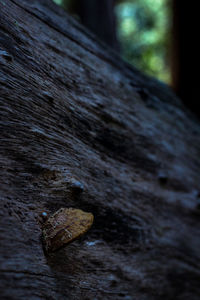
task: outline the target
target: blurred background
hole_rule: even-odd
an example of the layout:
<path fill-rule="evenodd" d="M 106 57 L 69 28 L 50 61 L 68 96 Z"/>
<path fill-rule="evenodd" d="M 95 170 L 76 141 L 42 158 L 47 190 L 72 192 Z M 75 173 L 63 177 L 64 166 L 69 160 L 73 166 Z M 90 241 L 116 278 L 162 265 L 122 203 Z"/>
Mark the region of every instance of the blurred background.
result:
<path fill-rule="evenodd" d="M 54 0 L 54 2 L 62 6 L 72 15 L 88 28 L 110 47 L 119 53 L 126 61 L 139 69 L 143 72 L 158 79 L 170 85 L 177 95 L 181 98 L 185 105 L 200 118 L 200 111 L 198 103 L 198 71 L 198 58 L 197 53 L 199 52 L 198 33 L 198 21 L 197 10 L 198 0 L 196 3 L 177 0 Z"/>

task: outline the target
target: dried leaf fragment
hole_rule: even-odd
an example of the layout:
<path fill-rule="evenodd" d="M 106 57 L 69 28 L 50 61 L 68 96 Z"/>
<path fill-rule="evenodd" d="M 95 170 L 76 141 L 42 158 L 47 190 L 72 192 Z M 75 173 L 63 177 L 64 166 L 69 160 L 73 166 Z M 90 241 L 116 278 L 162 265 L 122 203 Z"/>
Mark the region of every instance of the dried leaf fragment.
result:
<path fill-rule="evenodd" d="M 47 253 L 54 251 L 58 249 L 64 245 L 70 243 L 81 236 L 88 231 L 91 226 L 93 222 L 94 218 L 93 214 L 85 212 L 79 209 L 69 208 L 61 208 L 50 217 L 48 219 L 43 225 L 43 238 L 45 249 Z"/>

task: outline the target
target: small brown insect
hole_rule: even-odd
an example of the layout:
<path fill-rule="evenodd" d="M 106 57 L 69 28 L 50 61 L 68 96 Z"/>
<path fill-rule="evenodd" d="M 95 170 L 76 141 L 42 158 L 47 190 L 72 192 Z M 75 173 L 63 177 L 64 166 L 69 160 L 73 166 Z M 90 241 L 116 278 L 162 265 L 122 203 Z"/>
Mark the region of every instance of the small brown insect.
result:
<path fill-rule="evenodd" d="M 54 251 L 67 244 L 70 243 L 81 236 L 89 230 L 92 225 L 94 218 L 93 214 L 85 212 L 79 209 L 69 208 L 61 208 L 51 216 L 47 220 L 43 225 L 43 238 L 45 249 L 47 253 Z"/>

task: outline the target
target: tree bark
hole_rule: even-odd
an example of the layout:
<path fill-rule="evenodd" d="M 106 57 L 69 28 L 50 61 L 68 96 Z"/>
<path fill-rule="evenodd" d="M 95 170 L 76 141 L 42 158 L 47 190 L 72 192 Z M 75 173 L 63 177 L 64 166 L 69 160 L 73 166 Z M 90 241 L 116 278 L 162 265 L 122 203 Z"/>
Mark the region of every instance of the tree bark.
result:
<path fill-rule="evenodd" d="M 199 206 L 200 194 L 199 190 L 200 170 L 199 156 L 200 150 L 200 125 L 166 86 L 142 74 L 122 61 L 116 53 L 95 41 L 95 37 L 49 0 L 8 0 L 0 3 L 0 90 L 1 138 L 0 159 L 1 163 L 0 218 L 1 225 L 0 236 L 0 294 L 1 299 L 165 299 L 199 299 L 200 289 L 199 285 L 200 273 Z M 48 255 L 44 253 L 41 238 L 40 212 L 46 212 L 50 215 L 62 207 L 73 207 L 94 213 L 95 223 L 84 237 Z M 75 181 L 82 191 L 71 185 Z"/>
<path fill-rule="evenodd" d="M 88 28 L 100 39 L 116 51 L 120 51 L 120 46 L 117 38 L 116 25 L 116 19 L 114 9 L 115 4 L 116 0 L 75 0 L 71 1 L 65 0 L 63 3 L 64 7 L 72 13 L 79 17 L 82 24 Z"/>

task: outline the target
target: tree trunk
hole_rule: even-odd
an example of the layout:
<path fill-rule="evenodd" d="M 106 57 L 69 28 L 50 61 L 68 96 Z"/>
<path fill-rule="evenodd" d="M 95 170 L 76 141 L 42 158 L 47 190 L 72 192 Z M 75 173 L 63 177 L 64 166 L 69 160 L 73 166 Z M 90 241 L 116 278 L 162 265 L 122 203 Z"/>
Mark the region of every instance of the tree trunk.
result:
<path fill-rule="evenodd" d="M 8 0 L 0 2 L 0 64 L 1 138 L 0 159 L 1 163 L 0 258 L 0 299 L 155 299 L 199 299 L 200 290 L 199 283 L 200 275 L 199 180 L 200 126 L 185 109 L 180 102 L 166 86 L 145 76 L 122 61 L 114 52 L 95 42 L 95 38 L 61 9 L 48 0 Z M 48 255 L 42 250 L 40 214 L 44 211 L 50 215 L 62 207 L 74 207 L 93 213 L 95 220 L 93 226 L 84 237 Z"/>
<path fill-rule="evenodd" d="M 63 4 L 66 10 L 68 10 L 73 14 L 77 15 L 80 19 L 81 23 L 92 31 L 94 34 L 108 45 L 117 51 L 119 51 L 120 47 L 119 43 L 117 39 L 116 24 L 116 19 L 114 9 L 115 4 L 116 0 L 73 0 L 69 2 L 68 0 L 63 0 Z"/>
<path fill-rule="evenodd" d="M 197 73 L 197 67 L 199 59 L 200 46 L 197 40 L 199 33 L 199 15 L 198 2 L 195 2 L 190 5 L 185 1 L 173 0 L 172 3 L 173 15 L 172 38 L 172 81 L 173 87 L 176 93 L 182 100 L 187 107 L 192 111 L 200 118 L 199 93 L 199 77 L 194 75 Z"/>

